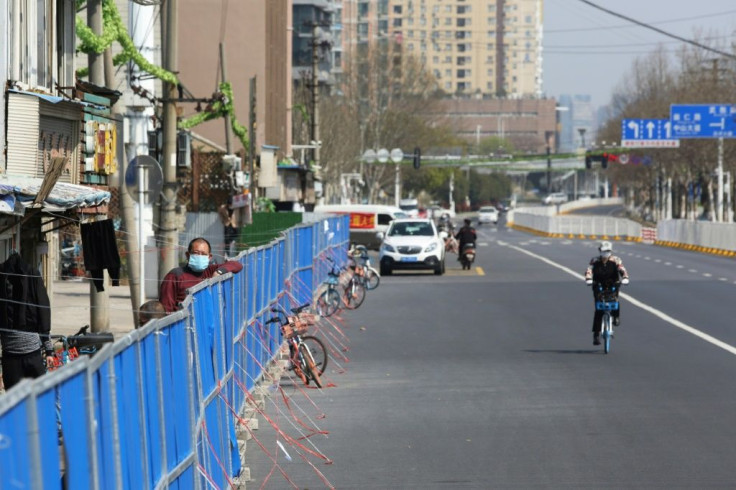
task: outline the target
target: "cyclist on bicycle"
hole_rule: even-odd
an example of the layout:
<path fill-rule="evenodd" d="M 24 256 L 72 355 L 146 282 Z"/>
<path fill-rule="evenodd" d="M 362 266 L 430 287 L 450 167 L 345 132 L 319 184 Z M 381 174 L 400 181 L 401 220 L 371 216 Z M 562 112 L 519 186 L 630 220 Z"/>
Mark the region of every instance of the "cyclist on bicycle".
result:
<path fill-rule="evenodd" d="M 585 272 L 585 276 L 586 284 L 593 286 L 594 301 L 597 300 L 598 292 L 598 286 L 602 285 L 606 288 L 620 283 L 624 284 L 628 284 L 629 280 L 628 272 L 624 266 L 621 258 L 612 254 L 612 247 L 611 243 L 607 241 L 602 241 L 599 246 L 599 256 L 592 258 Z M 596 309 L 594 316 L 592 329 L 594 336 L 593 345 L 600 345 L 600 335 L 603 312 Z M 614 326 L 618 326 L 620 322 L 619 316 L 620 306 L 618 310 L 613 310 L 611 314 Z M 618 291 L 616 291 L 616 298 L 618 295 Z"/>

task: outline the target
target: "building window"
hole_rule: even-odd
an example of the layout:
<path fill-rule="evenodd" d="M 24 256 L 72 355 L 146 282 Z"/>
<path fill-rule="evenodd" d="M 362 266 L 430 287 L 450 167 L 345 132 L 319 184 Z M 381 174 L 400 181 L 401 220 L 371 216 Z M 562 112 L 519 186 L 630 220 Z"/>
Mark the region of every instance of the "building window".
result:
<path fill-rule="evenodd" d="M 447 78 L 451 78 L 452 76 L 452 71 L 450 69 L 446 69 L 448 70 L 445 70 L 445 75 Z"/>
<path fill-rule="evenodd" d="M 445 18 L 445 25 L 452 25 L 452 21 L 453 19 L 449 17 L 447 18 Z"/>
<path fill-rule="evenodd" d="M 488 24 L 493 25 L 497 24 L 496 23 L 496 18 L 494 17 L 488 17 L 488 21 L 487 19 Z"/>
<path fill-rule="evenodd" d="M 440 70 L 436 69 L 432 71 L 434 72 L 433 73 L 434 77 L 438 79 L 441 78 L 441 74 Z"/>
<path fill-rule="evenodd" d="M 451 63 L 452 61 L 452 57 L 448 55 L 448 56 L 445 57 L 444 62 L 447 63 Z"/>
<path fill-rule="evenodd" d="M 393 9 L 394 14 L 402 14 L 402 6 L 400 5 L 395 5 L 394 4 Z"/>
<path fill-rule="evenodd" d="M 402 25 L 402 19 L 398 18 L 394 18 L 396 19 L 393 19 L 393 26 L 396 27 L 401 27 Z"/>
<path fill-rule="evenodd" d="M 439 62 L 439 56 L 433 56 L 433 63 L 435 64 L 439 64 L 440 60 Z"/>
<path fill-rule="evenodd" d="M 465 74 L 466 74 L 465 70 L 457 70 L 457 78 L 465 78 Z"/>
<path fill-rule="evenodd" d="M 452 83 L 450 82 L 446 82 L 445 85 L 445 89 L 449 91 L 450 90 L 452 89 Z"/>

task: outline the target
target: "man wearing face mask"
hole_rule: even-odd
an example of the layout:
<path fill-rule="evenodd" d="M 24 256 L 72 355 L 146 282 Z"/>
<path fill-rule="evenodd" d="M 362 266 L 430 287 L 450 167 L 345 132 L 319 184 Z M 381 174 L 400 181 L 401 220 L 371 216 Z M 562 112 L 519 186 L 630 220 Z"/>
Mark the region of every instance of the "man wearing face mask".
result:
<path fill-rule="evenodd" d="M 243 267 L 239 262 L 229 261 L 219 264 L 211 263 L 212 257 L 210 243 L 204 238 L 200 237 L 192 240 L 189 244 L 187 254 L 187 265 L 173 269 L 163 279 L 160 288 L 159 300 L 168 314 L 181 309 L 181 302 L 185 299 L 188 289 L 203 281 L 216 275 L 228 272 L 237 273 L 241 271 Z"/>

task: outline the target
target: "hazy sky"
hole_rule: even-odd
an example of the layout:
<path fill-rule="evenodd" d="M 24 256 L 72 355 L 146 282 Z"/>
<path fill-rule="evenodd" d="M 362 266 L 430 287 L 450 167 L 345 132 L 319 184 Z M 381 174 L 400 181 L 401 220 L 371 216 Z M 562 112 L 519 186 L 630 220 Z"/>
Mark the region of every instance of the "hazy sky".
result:
<path fill-rule="evenodd" d="M 543 69 L 543 89 L 547 96 L 557 97 L 562 94 L 591 94 L 595 107 L 608 104 L 614 88 L 630 70 L 633 60 L 655 49 L 660 43 L 672 53 L 681 46 L 681 42 L 600 11 L 578 0 L 544 0 Z M 718 46 L 724 48 L 736 42 L 736 0 L 590 0 L 595 4 L 685 38 L 693 39 L 697 33 L 702 36 L 718 36 Z"/>

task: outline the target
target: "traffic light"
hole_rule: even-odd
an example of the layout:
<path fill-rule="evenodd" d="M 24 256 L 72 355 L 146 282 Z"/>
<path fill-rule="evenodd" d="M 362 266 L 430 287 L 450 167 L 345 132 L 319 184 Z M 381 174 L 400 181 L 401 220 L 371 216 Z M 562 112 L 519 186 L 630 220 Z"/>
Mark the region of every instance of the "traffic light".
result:
<path fill-rule="evenodd" d="M 586 155 L 585 159 L 585 163 L 586 169 L 591 169 L 592 167 L 592 157 Z"/>
<path fill-rule="evenodd" d="M 413 165 L 414 169 L 419 169 L 421 164 L 421 151 L 419 147 L 415 147 L 413 157 Z"/>

